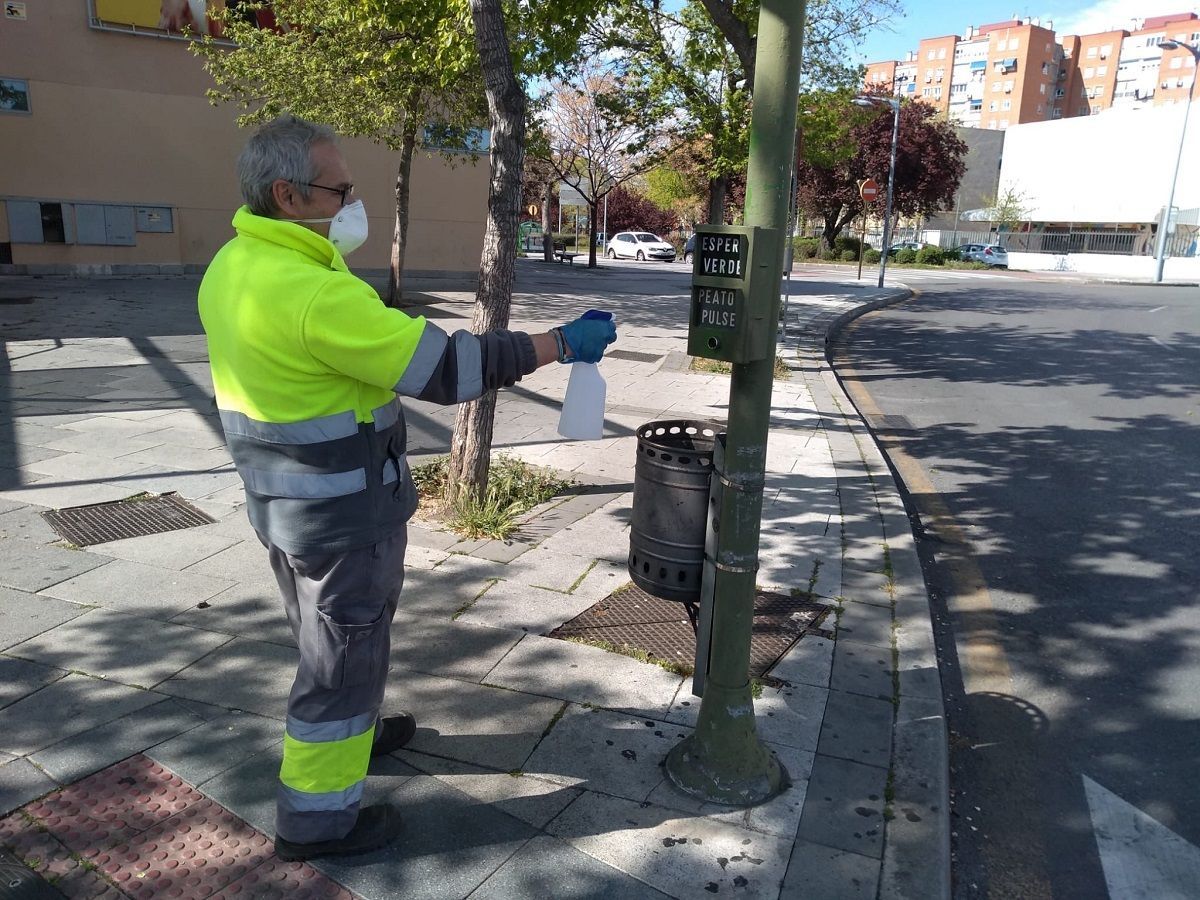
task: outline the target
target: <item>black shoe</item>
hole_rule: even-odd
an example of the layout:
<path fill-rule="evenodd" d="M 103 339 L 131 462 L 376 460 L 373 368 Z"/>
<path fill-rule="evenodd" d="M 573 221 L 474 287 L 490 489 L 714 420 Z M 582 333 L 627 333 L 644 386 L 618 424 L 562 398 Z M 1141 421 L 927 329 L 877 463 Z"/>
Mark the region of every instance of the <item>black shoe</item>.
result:
<path fill-rule="evenodd" d="M 282 861 L 301 861 L 316 857 L 345 856 L 365 853 L 381 848 L 392 842 L 400 833 L 402 826 L 399 810 L 389 804 L 377 804 L 361 809 L 355 825 L 347 835 L 340 839 L 309 843 L 293 843 L 276 835 L 274 844 L 275 854 Z"/>
<path fill-rule="evenodd" d="M 406 711 L 395 715 L 384 717 L 377 722 L 375 737 L 372 747 L 371 756 L 376 757 L 388 754 L 405 746 L 416 733 L 416 724 L 414 716 Z"/>

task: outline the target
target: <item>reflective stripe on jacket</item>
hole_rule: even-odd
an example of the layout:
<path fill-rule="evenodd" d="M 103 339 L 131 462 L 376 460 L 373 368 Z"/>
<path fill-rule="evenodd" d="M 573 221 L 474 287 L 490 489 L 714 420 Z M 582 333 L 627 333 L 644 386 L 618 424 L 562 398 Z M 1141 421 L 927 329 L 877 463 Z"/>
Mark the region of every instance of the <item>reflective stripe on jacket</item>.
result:
<path fill-rule="evenodd" d="M 385 306 L 370 286 L 349 272 L 341 255 L 327 239 L 296 223 L 254 215 L 243 206 L 232 220 L 238 235 L 217 253 L 199 288 L 199 311 L 208 340 L 215 394 L 231 455 L 245 485 L 250 522 L 269 541 L 292 555 L 335 552 L 377 542 L 403 525 L 416 509 L 416 495 L 405 456 L 406 427 L 397 393 L 446 405 L 474 399 L 487 390 L 512 384 L 537 366 L 531 339 L 522 332 L 495 331 L 479 336 L 463 330 L 449 335 L 431 323 Z"/>

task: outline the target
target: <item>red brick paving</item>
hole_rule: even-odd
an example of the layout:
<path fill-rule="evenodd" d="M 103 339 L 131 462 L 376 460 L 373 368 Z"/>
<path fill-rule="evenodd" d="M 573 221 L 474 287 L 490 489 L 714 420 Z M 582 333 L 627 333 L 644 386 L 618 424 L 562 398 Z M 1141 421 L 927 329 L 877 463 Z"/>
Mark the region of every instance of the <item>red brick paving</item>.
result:
<path fill-rule="evenodd" d="M 8 848 L 69 898 L 92 900 L 160 900 L 199 900 L 203 898 L 290 898 L 297 900 L 353 900 L 353 894 L 304 863 L 285 863 L 274 856 L 271 840 L 152 760 L 139 754 L 24 807 L 0 821 L 0 845 Z"/>

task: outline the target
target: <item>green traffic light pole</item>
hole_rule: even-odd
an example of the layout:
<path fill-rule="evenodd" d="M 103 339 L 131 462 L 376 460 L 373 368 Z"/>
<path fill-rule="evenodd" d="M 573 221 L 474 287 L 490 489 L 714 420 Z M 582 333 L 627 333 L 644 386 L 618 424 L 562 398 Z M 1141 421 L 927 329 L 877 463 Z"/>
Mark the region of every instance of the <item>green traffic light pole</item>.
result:
<path fill-rule="evenodd" d="M 773 245 L 754 261 L 772 267 L 773 277 L 756 278 L 747 304 L 753 309 L 768 310 L 770 358 L 733 365 L 724 463 L 722 500 L 718 518 L 715 588 L 710 659 L 696 731 L 669 752 L 665 767 L 673 783 L 685 792 L 710 801 L 735 806 L 750 806 L 767 800 L 787 787 L 787 773 L 757 736 L 749 677 L 750 647 L 776 337 L 790 189 L 791 155 L 796 123 L 805 0 L 762 0 L 759 19 L 746 195 L 746 224 L 772 230 L 759 235 L 773 235 Z"/>

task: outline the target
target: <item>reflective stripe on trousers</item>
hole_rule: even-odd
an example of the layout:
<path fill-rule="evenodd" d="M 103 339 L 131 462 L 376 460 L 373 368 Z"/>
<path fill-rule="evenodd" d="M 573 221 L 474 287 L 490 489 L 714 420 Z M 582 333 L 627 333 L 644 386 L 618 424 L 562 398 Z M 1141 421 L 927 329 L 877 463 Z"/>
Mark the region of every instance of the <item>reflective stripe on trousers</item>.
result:
<path fill-rule="evenodd" d="M 375 545 L 323 556 L 291 556 L 267 544 L 287 615 L 300 650 L 300 661 L 289 698 L 277 803 L 277 834 L 291 842 L 308 843 L 345 837 L 356 821 L 387 676 L 391 625 L 402 586 L 406 534 L 404 530 Z"/>

